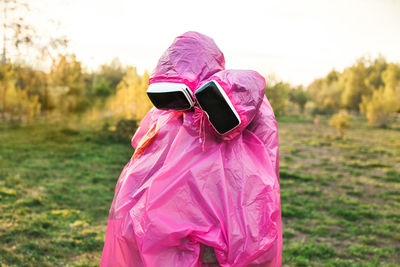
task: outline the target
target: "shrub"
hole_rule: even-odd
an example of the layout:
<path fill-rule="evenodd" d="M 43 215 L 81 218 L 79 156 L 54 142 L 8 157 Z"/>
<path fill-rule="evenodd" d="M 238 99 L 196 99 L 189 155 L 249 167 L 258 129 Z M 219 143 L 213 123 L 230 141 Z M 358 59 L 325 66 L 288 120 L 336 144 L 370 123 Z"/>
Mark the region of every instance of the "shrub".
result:
<path fill-rule="evenodd" d="M 136 120 L 128 120 L 123 119 L 119 120 L 116 126 L 116 130 L 115 131 L 116 135 L 121 137 L 122 138 L 132 138 L 133 135 L 137 127 L 137 123 Z"/>
<path fill-rule="evenodd" d="M 265 91 L 267 97 L 270 103 L 274 110 L 275 115 L 278 116 L 285 114 L 288 104 L 288 94 L 291 88 L 289 84 L 283 82 L 279 82 L 273 85 L 267 85 Z"/>
<path fill-rule="evenodd" d="M 338 113 L 333 115 L 329 122 L 330 125 L 335 127 L 339 133 L 340 136 L 343 137 L 346 130 L 350 127 L 350 123 L 349 120 L 351 117 L 350 115 L 345 112 L 340 112 Z"/>
<path fill-rule="evenodd" d="M 120 142 L 124 143 L 129 142 L 135 132 L 137 128 L 137 121 L 135 120 L 129 120 L 121 119 L 121 121 L 120 119 L 114 127 L 109 121 L 104 122 L 102 129 L 103 137 L 101 138 L 106 138 L 107 141 L 120 143 Z"/>

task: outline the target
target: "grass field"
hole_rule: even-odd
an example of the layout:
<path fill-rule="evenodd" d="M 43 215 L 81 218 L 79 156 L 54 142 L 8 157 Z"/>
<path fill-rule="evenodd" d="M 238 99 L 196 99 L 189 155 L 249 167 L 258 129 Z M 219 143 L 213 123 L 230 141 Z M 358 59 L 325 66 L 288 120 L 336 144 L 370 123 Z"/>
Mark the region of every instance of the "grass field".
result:
<path fill-rule="evenodd" d="M 343 139 L 338 138 L 333 128 L 329 127 L 324 117 L 318 125 L 314 125 L 311 118 L 296 116 L 279 118 L 280 136 L 281 193 L 284 229 L 284 246 L 283 257 L 285 266 L 400 266 L 400 129 L 379 129 L 367 127 L 361 119 L 352 121 L 352 128 Z M 78 131 L 65 127 L 43 125 L 20 128 L 1 124 L 0 129 L 0 266 L 98 266 L 100 259 L 109 208 L 112 200 L 114 187 L 120 172 L 131 156 L 133 151 L 129 143 L 118 143 L 105 136 L 89 131 Z"/>

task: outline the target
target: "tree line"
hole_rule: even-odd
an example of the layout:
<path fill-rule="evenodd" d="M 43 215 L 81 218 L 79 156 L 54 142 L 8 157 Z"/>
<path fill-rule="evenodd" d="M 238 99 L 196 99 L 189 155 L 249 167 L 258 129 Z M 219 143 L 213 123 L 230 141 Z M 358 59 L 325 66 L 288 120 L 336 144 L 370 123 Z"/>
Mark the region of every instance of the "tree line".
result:
<path fill-rule="evenodd" d="M 351 66 L 346 68 L 341 72 L 333 70 L 324 77 L 315 80 L 305 88 L 301 86 L 293 87 L 289 83 L 278 82 L 267 85 L 266 94 L 269 98 L 276 114 L 279 115 L 290 112 L 295 104 L 300 112 L 306 110 L 314 114 L 332 114 L 345 111 L 356 115 L 361 114 L 365 115 L 370 125 L 375 125 L 381 127 L 386 127 L 395 119 L 400 110 L 400 64 L 392 63 L 387 62 L 382 56 L 375 59 L 360 58 Z"/>
<path fill-rule="evenodd" d="M 52 62 L 50 71 L 46 72 L 10 63 L 0 64 L 0 117 L 4 120 L 25 123 L 29 123 L 40 117 L 52 118 L 59 117 L 80 116 L 92 122 L 110 117 L 116 119 L 120 118 L 140 120 L 151 106 L 145 93 L 148 81 L 148 74 L 139 75 L 134 67 L 124 67 L 117 59 L 101 66 L 94 72 L 88 72 L 83 69 L 82 64 L 74 55 L 61 55 Z"/>
<path fill-rule="evenodd" d="M 85 123 L 101 126 L 106 122 L 112 126 L 122 119 L 139 121 L 152 106 L 145 93 L 147 88 L 149 73 L 139 75 L 135 67 L 124 66 L 116 59 L 109 63 L 101 65 L 96 71 L 89 72 L 84 69 L 81 62 L 73 55 L 60 55 L 52 60 L 51 69 L 46 72 L 22 65 L 7 62 L 0 65 L 0 119 L 23 123 L 32 123 L 35 118 L 46 117 L 44 118 L 75 116 L 81 117 Z M 383 57 L 372 60 L 362 58 L 341 72 L 333 70 L 324 77 L 315 80 L 306 87 L 300 86 L 294 87 L 287 83 L 280 81 L 272 81 L 267 77 L 266 94 L 272 105 L 277 116 L 293 112 L 309 112 L 313 114 L 333 114 L 343 110 L 353 114 L 364 114 L 371 125 L 388 126 L 394 118 L 400 111 L 400 65 L 387 62 Z"/>

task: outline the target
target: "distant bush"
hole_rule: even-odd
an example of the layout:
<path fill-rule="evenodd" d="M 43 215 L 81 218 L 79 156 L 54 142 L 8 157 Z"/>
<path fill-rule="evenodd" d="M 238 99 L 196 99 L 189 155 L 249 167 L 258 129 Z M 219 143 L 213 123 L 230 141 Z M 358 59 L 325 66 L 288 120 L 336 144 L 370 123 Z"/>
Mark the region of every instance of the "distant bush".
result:
<path fill-rule="evenodd" d="M 136 120 L 130 120 L 122 119 L 117 122 L 116 126 L 112 126 L 109 122 L 105 122 L 102 130 L 105 135 L 106 135 L 108 140 L 113 141 L 120 142 L 124 142 L 124 143 L 130 140 L 135 132 L 138 126 Z"/>
<path fill-rule="evenodd" d="M 296 88 L 292 88 L 289 92 L 289 100 L 294 103 L 298 105 L 300 112 L 303 113 L 305 108 L 305 106 L 308 100 L 308 96 L 307 93 L 302 86 L 300 86 Z"/>
<path fill-rule="evenodd" d="M 125 137 L 131 139 L 137 127 L 137 121 L 133 120 L 127 120 L 123 119 L 117 122 L 115 133 L 116 131 L 116 135 L 123 137 Z"/>
<path fill-rule="evenodd" d="M 340 136 L 343 137 L 346 130 L 350 127 L 350 123 L 349 121 L 351 117 L 350 115 L 345 112 L 339 112 L 341 113 L 334 114 L 330 120 L 328 124 L 335 127 L 339 133 Z"/>
<path fill-rule="evenodd" d="M 289 98 L 288 94 L 291 89 L 290 85 L 287 83 L 281 82 L 279 82 L 273 85 L 267 85 L 265 91 L 267 97 L 270 102 L 272 107 L 273 107 L 275 115 L 279 116 L 284 114 L 286 111 L 288 104 Z"/>

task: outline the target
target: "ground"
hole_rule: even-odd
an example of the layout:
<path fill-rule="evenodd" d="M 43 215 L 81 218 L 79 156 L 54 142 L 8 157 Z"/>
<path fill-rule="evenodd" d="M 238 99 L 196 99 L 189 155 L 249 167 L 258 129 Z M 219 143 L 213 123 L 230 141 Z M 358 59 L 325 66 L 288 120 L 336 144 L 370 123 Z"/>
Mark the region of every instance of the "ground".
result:
<path fill-rule="evenodd" d="M 284 263 L 289 266 L 398 266 L 400 262 L 400 134 L 399 128 L 389 129 L 379 129 L 366 126 L 364 121 L 358 118 L 352 120 L 352 127 L 343 139 L 339 138 L 334 129 L 328 126 L 327 120 L 322 119 L 318 125 L 313 124 L 311 119 L 292 118 L 280 119 L 280 150 L 281 196 L 284 227 L 283 237 L 284 241 L 284 249 L 283 253 Z"/>
<path fill-rule="evenodd" d="M 327 118 L 322 117 L 316 125 L 310 117 L 298 115 L 278 118 L 280 135 L 280 173 L 284 236 L 284 247 L 283 252 L 284 266 L 398 266 L 400 262 L 400 128 L 395 125 L 387 130 L 366 126 L 364 120 L 356 118 L 351 121 L 352 127 L 341 140 L 332 127 L 328 126 Z M 86 130 L 78 131 L 66 126 L 44 124 L 22 127 L 0 124 L 0 266 L 99 266 L 106 227 L 108 211 L 111 203 L 115 184 L 123 167 L 129 160 L 133 152 L 128 140 L 123 142 L 98 133 Z"/>

